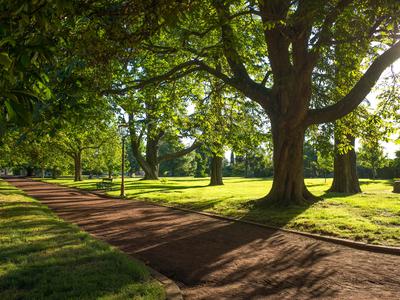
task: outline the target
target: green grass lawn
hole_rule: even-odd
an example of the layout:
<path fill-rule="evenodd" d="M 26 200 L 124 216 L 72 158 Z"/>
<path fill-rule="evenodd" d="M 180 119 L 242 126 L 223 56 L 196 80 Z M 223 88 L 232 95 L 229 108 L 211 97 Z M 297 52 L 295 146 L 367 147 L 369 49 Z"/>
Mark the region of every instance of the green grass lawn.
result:
<path fill-rule="evenodd" d="M 134 261 L 119 251 L 102 242 L 96 240 L 80 230 L 76 226 L 66 223 L 54 215 L 48 208 L 37 201 L 25 195 L 19 190 L 0 180 L 0 299 L 140 299 L 165 299 L 163 288 L 151 278 L 146 267 L 138 262 Z"/>
<path fill-rule="evenodd" d="M 224 178 L 225 186 L 209 187 L 207 179 L 186 178 L 167 178 L 160 181 L 141 181 L 137 179 L 127 179 L 126 186 L 126 193 L 129 198 L 140 199 L 160 203 L 236 217 L 276 226 L 351 239 L 370 243 L 400 246 L 400 194 L 392 193 L 392 182 L 383 180 L 360 180 L 363 193 L 355 195 L 345 195 L 326 193 L 332 182 L 328 179 L 326 184 L 323 179 L 306 179 L 307 186 L 315 194 L 323 197 L 325 199 L 310 206 L 294 206 L 286 208 L 266 207 L 261 208 L 253 204 L 252 200 L 260 198 L 266 194 L 272 185 L 272 179 Z M 86 180 L 82 182 L 74 182 L 70 179 L 45 180 L 47 181 L 87 189 L 95 189 L 97 180 Z M 115 196 L 119 195 L 119 181 L 115 179 L 115 189 L 107 193 Z"/>

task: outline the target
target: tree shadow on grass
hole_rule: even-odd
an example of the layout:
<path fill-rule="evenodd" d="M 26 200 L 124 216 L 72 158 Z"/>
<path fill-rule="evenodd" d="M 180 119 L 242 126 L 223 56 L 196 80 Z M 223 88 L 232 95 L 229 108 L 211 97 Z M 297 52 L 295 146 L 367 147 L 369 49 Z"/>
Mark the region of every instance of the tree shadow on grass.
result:
<path fill-rule="evenodd" d="M 0 253 L 0 299 L 97 299 L 104 296 L 118 296 L 125 299 L 141 295 L 145 297 L 153 294 L 154 298 L 161 297 L 162 291 L 152 282 L 148 281 L 149 275 L 145 267 L 138 263 L 134 263 L 126 256 L 117 252 L 107 245 L 91 238 L 87 233 L 81 232 L 78 228 L 52 216 L 48 208 L 37 202 L 21 201 L 14 201 L 7 198 L 2 199 L 3 191 L 7 190 L 7 196 L 13 189 L 0 189 L 0 230 L 1 234 Z M 21 195 L 20 191 L 14 189 L 12 194 Z"/>
<path fill-rule="evenodd" d="M 393 180 L 384 180 L 380 179 L 374 180 L 370 179 L 366 180 L 367 179 L 361 179 L 360 182 L 361 188 L 363 185 L 378 184 L 382 184 L 390 186 L 394 185 L 393 184 Z"/>
<path fill-rule="evenodd" d="M 154 189 L 175 190 L 180 190 L 196 188 L 205 188 L 209 186 L 207 184 L 201 185 L 195 185 L 183 186 L 178 184 L 164 183 L 166 184 L 160 183 L 156 183 L 152 184 L 146 183 L 145 184 L 141 183 L 140 184 L 135 182 L 131 183 L 132 182 L 129 182 L 125 184 L 126 189 L 132 188 L 137 189 L 135 188 L 144 189 Z"/>
<path fill-rule="evenodd" d="M 340 198 L 344 198 L 349 197 L 360 194 L 363 194 L 361 193 L 345 193 L 329 192 L 327 189 L 321 196 L 322 199 Z"/>

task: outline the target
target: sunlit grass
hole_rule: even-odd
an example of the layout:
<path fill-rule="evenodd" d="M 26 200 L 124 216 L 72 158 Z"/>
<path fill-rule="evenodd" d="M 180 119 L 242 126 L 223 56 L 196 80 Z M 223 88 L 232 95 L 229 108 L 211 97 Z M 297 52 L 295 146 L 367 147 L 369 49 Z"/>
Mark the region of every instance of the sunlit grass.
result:
<path fill-rule="evenodd" d="M 383 180 L 361 180 L 363 193 L 354 195 L 345 195 L 326 193 L 332 181 L 328 179 L 326 183 L 323 179 L 307 179 L 306 182 L 309 188 L 315 195 L 321 196 L 325 199 L 310 206 L 294 206 L 286 208 L 267 207 L 263 208 L 253 205 L 251 201 L 266 195 L 272 184 L 272 179 L 225 178 L 223 186 L 208 187 L 209 179 L 182 178 L 167 178 L 160 181 L 142 181 L 134 178 L 126 180 L 126 193 L 129 198 L 141 199 L 154 202 L 199 210 L 256 221 L 261 223 L 315 233 L 319 233 L 377 244 L 395 245 L 400 246 L 400 195 L 392 193 L 392 182 Z M 47 181 L 87 189 L 95 189 L 98 179 L 88 180 L 76 183 L 69 179 L 47 180 Z M 115 196 L 119 195 L 119 179 L 114 182 L 114 190 L 107 193 Z"/>
<path fill-rule="evenodd" d="M 151 278 L 146 267 L 138 262 L 132 260 L 117 250 L 79 230 L 76 226 L 68 224 L 57 217 L 45 206 L 33 199 L 26 196 L 19 190 L 0 180 L 0 299 L 152 299 L 164 299 L 164 292 L 161 286 Z"/>

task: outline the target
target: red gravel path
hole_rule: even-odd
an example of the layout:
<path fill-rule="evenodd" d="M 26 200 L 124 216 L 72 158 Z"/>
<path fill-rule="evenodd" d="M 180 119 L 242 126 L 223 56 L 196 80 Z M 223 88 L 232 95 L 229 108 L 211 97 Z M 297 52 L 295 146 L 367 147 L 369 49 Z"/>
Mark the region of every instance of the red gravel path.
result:
<path fill-rule="evenodd" d="M 186 299 L 388 299 L 400 299 L 400 256 L 373 253 L 349 248 L 296 235 L 245 224 L 225 221 L 205 216 L 152 205 L 144 202 L 109 199 L 74 189 L 23 179 L 8 179 L 9 182 L 49 206 L 62 218 L 78 225 L 86 231 L 132 255 L 141 259 L 157 270 L 176 281 L 182 290 Z"/>

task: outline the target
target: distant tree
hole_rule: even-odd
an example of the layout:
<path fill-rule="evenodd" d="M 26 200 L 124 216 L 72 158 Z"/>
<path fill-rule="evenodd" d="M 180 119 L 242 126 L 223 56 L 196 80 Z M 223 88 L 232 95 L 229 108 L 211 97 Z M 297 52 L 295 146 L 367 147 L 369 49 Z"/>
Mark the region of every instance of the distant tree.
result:
<path fill-rule="evenodd" d="M 377 170 L 380 168 L 384 167 L 386 162 L 386 157 L 384 154 L 383 147 L 378 143 L 366 143 L 361 145 L 361 147 L 359 151 L 359 157 L 360 165 L 370 169 L 372 174 L 372 178 L 375 179 L 377 178 Z"/>
<path fill-rule="evenodd" d="M 121 138 L 117 131 L 115 127 L 107 130 L 108 132 L 107 139 L 97 148 L 91 148 L 87 149 L 83 155 L 82 159 L 83 163 L 83 169 L 89 171 L 91 175 L 98 174 L 107 173 L 109 178 L 113 177 L 114 173 L 120 171 L 121 163 Z M 129 162 L 126 166 L 127 169 L 129 169 Z"/>
<path fill-rule="evenodd" d="M 326 183 L 327 174 L 332 172 L 333 170 L 333 163 L 334 165 L 333 155 L 330 153 L 325 153 L 318 151 L 317 154 L 317 164 L 318 168 L 322 173 Z"/>
<path fill-rule="evenodd" d="M 195 172 L 194 168 L 195 166 L 195 156 L 196 156 L 195 152 L 191 152 L 186 155 L 171 160 L 165 161 L 160 163 L 160 173 L 164 176 L 193 176 Z M 186 146 L 183 143 L 176 139 L 164 139 L 162 143 L 160 144 L 160 148 L 159 152 L 161 156 L 168 153 L 172 153 L 178 151 Z"/>
<path fill-rule="evenodd" d="M 197 177 L 201 178 L 209 176 L 208 172 L 209 166 L 209 161 L 208 152 L 205 148 L 205 146 L 200 146 L 202 147 L 197 148 L 195 152 L 195 158 L 194 163 L 195 161 L 195 172 L 194 176 Z"/>
<path fill-rule="evenodd" d="M 138 91 L 136 90 L 128 91 L 123 95 L 117 96 L 113 96 L 113 100 L 129 117 L 128 125 L 130 146 L 133 155 L 142 169 L 145 173 L 144 179 L 154 180 L 158 179 L 160 163 L 181 157 L 195 150 L 201 144 L 195 139 L 190 146 L 176 150 L 175 152 L 160 154 L 160 146 L 163 140 L 172 137 L 178 139 L 195 137 L 188 111 L 189 99 L 194 92 L 188 90 L 193 86 L 188 78 L 189 83 L 186 81 L 180 82 L 176 82 L 170 85 L 157 86 L 157 90 L 154 86 Z M 152 71 L 150 66 L 148 72 Z"/>
<path fill-rule="evenodd" d="M 371 169 L 373 179 L 377 179 L 377 169 L 384 167 L 387 162 L 387 158 L 384 152 L 383 147 L 381 144 L 381 140 L 387 135 L 385 130 L 384 121 L 377 116 L 372 116 L 369 120 L 370 125 L 368 130 L 361 140 L 361 146 L 358 155 L 361 166 Z"/>
<path fill-rule="evenodd" d="M 258 105 L 251 102 L 222 82 L 214 79 L 210 79 L 204 83 L 204 91 L 205 97 L 195 103 L 195 122 L 202 134 L 200 138 L 209 154 L 210 160 L 210 185 L 223 185 L 223 176 L 224 157 L 226 150 L 230 149 L 240 155 L 254 151 L 258 147 L 267 139 L 266 131 L 267 125 L 261 121 L 254 121 L 254 116 L 261 116 L 261 109 Z"/>

